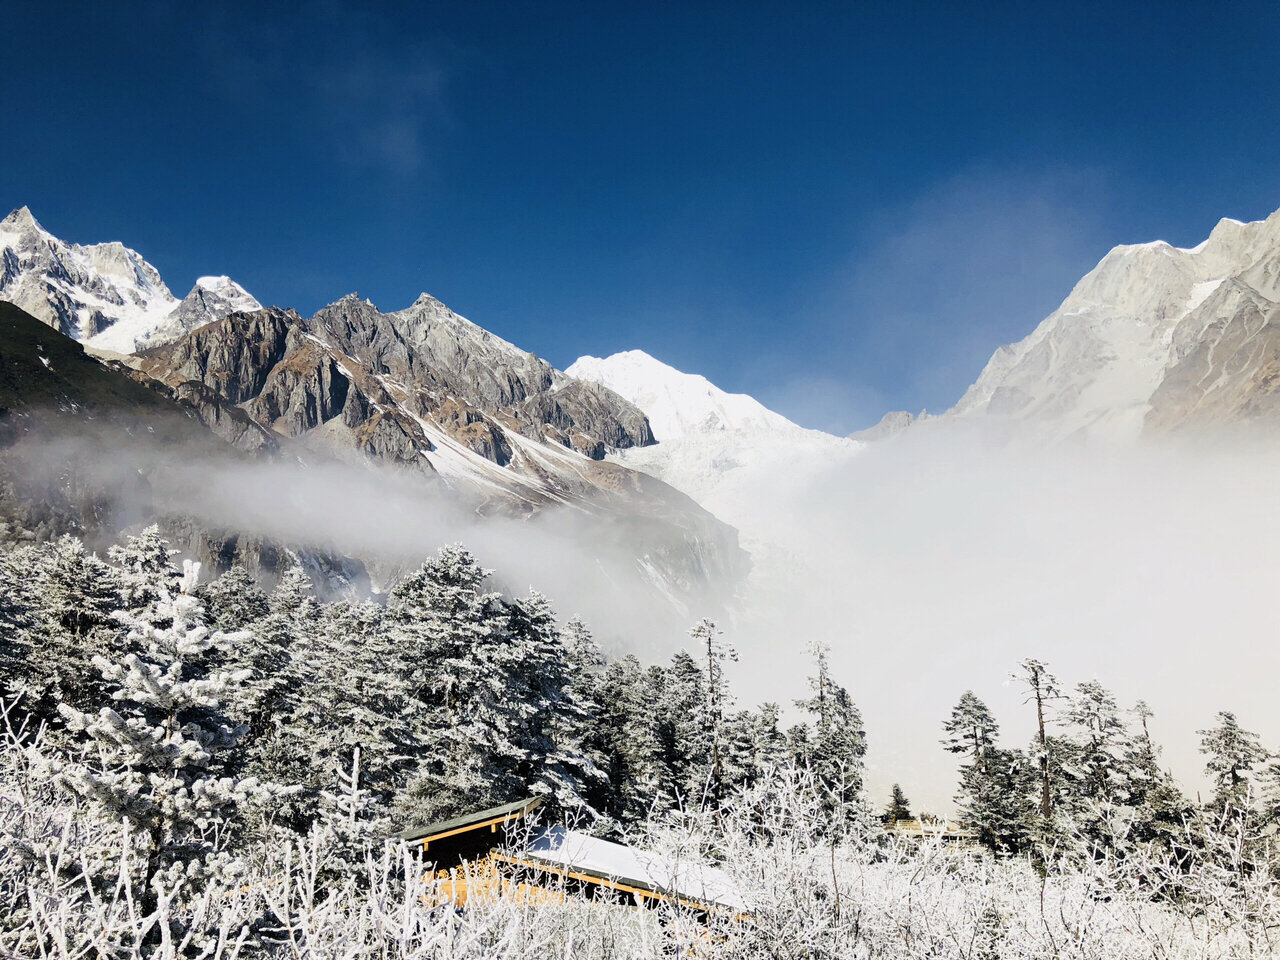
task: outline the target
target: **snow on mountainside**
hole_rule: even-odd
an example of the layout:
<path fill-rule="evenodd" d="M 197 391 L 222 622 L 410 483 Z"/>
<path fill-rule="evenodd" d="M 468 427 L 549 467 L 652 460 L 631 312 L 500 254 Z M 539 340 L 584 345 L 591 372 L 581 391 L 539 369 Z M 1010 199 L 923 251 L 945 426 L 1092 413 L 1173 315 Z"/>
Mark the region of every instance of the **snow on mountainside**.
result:
<path fill-rule="evenodd" d="M 46 231 L 24 205 L 0 221 L 0 298 L 16 305 L 66 335 L 99 349 L 127 353 L 173 340 L 195 327 L 237 311 L 260 308 L 259 302 L 227 277 L 202 277 L 180 302 L 164 283 L 156 269 L 135 251 L 115 242 L 84 245 L 66 243 Z"/>
<path fill-rule="evenodd" d="M 570 376 L 603 384 L 645 411 L 658 441 L 673 440 L 692 432 L 754 428 L 788 431 L 802 429 L 770 410 L 750 396 L 722 391 L 700 375 L 682 373 L 639 350 L 631 350 L 615 354 L 606 359 L 588 356 L 581 357 L 565 370 Z"/>
<path fill-rule="evenodd" d="M 1280 414 L 1277 374 L 1280 360 L 1280 210 L 1265 220 L 1249 223 L 1224 218 L 1205 241 L 1192 248 L 1176 248 L 1162 241 L 1115 247 L 1078 283 L 1061 305 L 1022 341 L 997 349 L 974 384 L 949 413 L 949 417 L 993 416 L 1034 423 L 1053 437 L 1080 436 L 1121 441 L 1136 438 L 1141 432 L 1272 417 Z"/>
<path fill-rule="evenodd" d="M 785 475 L 790 486 L 797 487 L 809 473 L 825 470 L 855 454 L 863 444 L 797 425 L 746 395 L 727 393 L 700 376 L 685 374 L 636 349 L 605 358 L 583 357 L 567 368 L 569 375 L 598 382 L 637 406 L 649 417 L 658 444 L 616 452 L 612 459 L 655 476 L 684 493 L 742 533 L 749 550 L 756 557 L 764 543 L 778 543 L 785 518 L 768 507 L 767 489 Z"/>

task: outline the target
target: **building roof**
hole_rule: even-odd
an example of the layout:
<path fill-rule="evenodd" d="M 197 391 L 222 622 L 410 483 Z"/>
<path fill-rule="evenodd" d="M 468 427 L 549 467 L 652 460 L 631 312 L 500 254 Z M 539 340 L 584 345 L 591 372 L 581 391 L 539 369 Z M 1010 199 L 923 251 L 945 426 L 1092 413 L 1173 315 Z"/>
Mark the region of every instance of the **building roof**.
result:
<path fill-rule="evenodd" d="M 640 893 L 705 909 L 746 910 L 746 905 L 736 885 L 724 872 L 710 865 L 687 860 L 676 860 L 651 852 L 608 841 L 584 833 L 556 826 L 540 830 L 518 857 L 502 857 L 510 862 L 618 889 Z"/>
<path fill-rule="evenodd" d="M 447 820 L 403 830 L 398 835 L 400 839 L 409 842 L 428 841 L 432 839 L 476 829 L 510 819 L 521 819 L 542 803 L 542 797 L 533 797 L 467 814 Z"/>

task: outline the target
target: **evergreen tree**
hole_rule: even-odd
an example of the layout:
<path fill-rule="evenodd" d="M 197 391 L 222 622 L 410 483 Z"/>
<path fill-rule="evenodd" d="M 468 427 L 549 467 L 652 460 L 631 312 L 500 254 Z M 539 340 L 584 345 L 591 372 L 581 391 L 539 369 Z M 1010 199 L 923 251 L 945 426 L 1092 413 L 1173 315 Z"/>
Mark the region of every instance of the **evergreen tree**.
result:
<path fill-rule="evenodd" d="M 1035 747 L 1035 759 L 1040 775 L 1040 814 L 1043 821 L 1048 822 L 1053 813 L 1051 775 L 1052 768 L 1049 738 L 1047 734 L 1047 707 L 1062 696 L 1056 678 L 1050 673 L 1044 663 L 1028 657 L 1019 664 L 1020 672 L 1013 675 L 1014 679 L 1025 685 L 1028 693 L 1024 703 L 1035 703 L 1037 727 Z"/>
<path fill-rule="evenodd" d="M 985 758 L 994 748 L 999 729 L 998 725 L 986 705 L 971 691 L 966 691 L 961 697 L 948 720 L 943 723 L 947 738 L 941 742 L 949 752 L 967 756 L 971 766 L 980 766 Z"/>
<path fill-rule="evenodd" d="M 606 661 L 603 653 L 588 628 L 580 618 L 573 617 L 565 625 L 561 637 L 565 652 L 568 675 L 565 690 L 571 701 L 577 704 L 587 719 L 576 730 L 577 749 L 600 771 L 600 775 L 586 784 L 587 800 L 593 809 L 603 812 L 613 808 L 615 792 L 609 779 L 609 733 L 605 718 Z"/>
<path fill-rule="evenodd" d="M 353 881 L 359 885 L 367 879 L 366 858 L 371 850 L 386 842 L 394 830 L 384 805 L 379 803 L 374 793 L 362 787 L 361 750 L 357 747 L 352 750 L 351 767 L 338 773 L 335 790 L 321 790 L 319 808 L 318 825 L 325 838 L 322 848 L 325 860 L 320 874 L 322 882 L 337 883 Z"/>
<path fill-rule="evenodd" d="M 895 783 L 892 788 L 890 799 L 882 818 L 883 822 L 889 824 L 912 819 L 912 814 L 909 801 L 900 785 Z"/>
<path fill-rule="evenodd" d="M 264 740 L 255 742 L 255 770 L 266 776 L 290 776 L 307 788 L 280 811 L 297 827 L 305 826 L 319 811 L 317 804 L 321 792 L 346 778 L 359 752 L 360 784 L 371 816 L 381 814 L 408 781 L 424 748 L 418 738 L 424 706 L 410 696 L 409 683 L 395 666 L 398 650 L 382 624 L 382 611 L 374 604 L 342 601 L 322 607 L 312 620 L 297 621 L 282 613 L 270 613 L 266 622 L 288 621 L 295 631 L 281 692 L 272 701 Z"/>
<path fill-rule="evenodd" d="M 998 726 L 987 706 L 970 691 L 966 691 L 943 726 L 947 736 L 942 742 L 948 751 L 966 757 L 966 762 L 961 766 L 960 789 L 956 799 L 966 824 L 977 832 L 981 843 L 998 852 L 1016 852 L 1024 846 L 1033 809 L 1029 794 L 1035 785 L 1035 772 L 1021 752 L 1001 749 L 997 747 Z"/>
<path fill-rule="evenodd" d="M 295 563 L 282 574 L 267 602 L 269 612 L 281 616 L 287 616 L 296 621 L 311 621 L 319 614 L 319 606 L 313 594 L 313 586 L 311 580 L 301 566 Z"/>
<path fill-rule="evenodd" d="M 588 741 L 595 718 L 575 695 L 570 655 L 547 598 L 535 592 L 530 597 L 513 601 L 509 608 L 509 652 L 512 695 L 525 706 L 517 737 L 525 751 L 525 762 L 515 773 L 527 792 L 549 796 L 560 810 L 597 815 L 586 797 L 602 793 L 608 777 L 592 758 Z"/>
<path fill-rule="evenodd" d="M 1217 726 L 1197 732 L 1201 738 L 1201 752 L 1207 756 L 1206 771 L 1215 787 L 1212 805 L 1219 814 L 1246 814 L 1249 808 L 1250 776 L 1256 765 L 1267 759 L 1268 753 L 1262 748 L 1257 734 L 1243 729 L 1234 714 L 1228 711 L 1217 713 Z"/>
<path fill-rule="evenodd" d="M 0 696 L 6 696 L 21 690 L 25 684 L 28 671 L 26 667 L 27 655 L 33 641 L 30 634 L 37 624 L 35 586 L 31 571 L 39 568 L 42 557 L 39 548 L 28 546 L 0 553 Z"/>
<path fill-rule="evenodd" d="M 211 626 L 223 630 L 242 629 L 266 616 L 268 612 L 268 603 L 266 594 L 243 566 L 235 564 L 219 577 L 197 592 L 206 608 L 206 616 Z"/>
<path fill-rule="evenodd" d="M 55 720 L 59 703 L 88 709 L 108 699 L 107 689 L 93 661 L 94 651 L 112 656 L 124 652 L 123 632 L 111 615 L 121 602 L 118 572 L 91 553 L 75 538 L 63 537 L 40 551 L 22 551 L 13 560 L 24 567 L 10 567 L 10 577 L 26 583 L 15 595 L 21 605 L 20 630 L 11 640 L 15 658 L 10 689 L 24 696 L 26 708 L 38 719 Z"/>
<path fill-rule="evenodd" d="M 707 723 L 705 676 L 701 665 L 686 651 L 676 652 L 667 668 L 652 667 L 647 674 L 649 688 L 647 699 L 656 715 L 656 733 L 658 744 L 658 787 L 666 803 L 700 806 L 711 796 L 711 754 L 708 748 L 710 733 Z"/>
<path fill-rule="evenodd" d="M 1033 799 L 1038 787 L 1037 771 L 1022 751 L 1002 749 L 994 745 L 983 754 L 981 763 L 967 765 L 962 769 L 959 802 L 967 826 L 976 831 L 980 842 L 996 853 L 1015 854 L 1025 849 L 1031 837 L 1030 824 L 1034 822 L 1037 808 Z"/>
<path fill-rule="evenodd" d="M 758 776 L 766 776 L 776 773 L 794 758 L 785 733 L 780 726 L 781 718 L 781 707 L 775 702 L 767 701 L 762 703 L 755 717 L 755 732 L 753 737 L 754 755 L 753 766 Z"/>
<path fill-rule="evenodd" d="M 650 678 L 635 656 L 629 654 L 607 665 L 601 682 L 600 707 L 597 716 L 604 740 L 605 768 L 610 786 L 608 809 L 613 816 L 626 823 L 642 821 L 655 806 L 665 806 L 660 787 L 661 747 L 656 706 L 652 698 Z"/>
<path fill-rule="evenodd" d="M 723 797 L 725 785 L 723 768 L 725 747 L 724 740 L 725 713 L 732 703 L 732 697 L 724 676 L 724 663 L 737 660 L 736 652 L 722 638 L 722 632 L 713 620 L 703 618 L 691 629 L 690 636 L 699 651 L 705 673 L 704 679 L 705 699 L 702 723 L 708 743 L 709 755 L 707 759 L 709 791 L 712 802 L 718 805 Z"/>
<path fill-rule="evenodd" d="M 323 659 L 315 648 L 321 608 L 309 595 L 312 585 L 298 566 L 284 573 L 269 599 L 253 584 L 242 602 L 227 590 L 247 577 L 231 571 L 205 589 L 214 596 L 220 621 L 229 625 L 241 615 L 255 618 L 236 624 L 242 628 L 238 642 L 220 653 L 219 666 L 245 674 L 246 679 L 230 694 L 227 706 L 247 727 L 240 752 L 241 772 L 271 782 L 295 784 L 300 788 L 264 812 L 271 822 L 304 831 L 317 814 L 318 793 L 323 785 L 332 784 L 349 762 L 349 755 L 326 766 L 316 762 L 314 743 L 330 730 L 328 717 L 307 728 L 300 720 L 299 705 L 327 690 Z"/>
<path fill-rule="evenodd" d="M 862 815 L 861 800 L 866 742 L 861 715 L 846 689 L 832 679 L 829 667 L 829 648 L 815 643 L 810 649 L 815 660 L 816 674 L 808 679 L 812 696 L 794 701 L 797 707 L 809 714 L 811 719 L 798 739 L 803 741 L 802 760 L 813 774 L 823 808 L 837 825 L 849 824 Z"/>
<path fill-rule="evenodd" d="M 424 707 L 423 758 L 418 775 L 399 799 L 399 809 L 405 820 L 431 821 L 467 810 L 515 800 L 525 790 L 518 774 L 529 759 L 519 736 L 533 708 L 515 695 L 516 667 L 523 653 L 510 649 L 509 616 L 499 594 L 482 589 L 489 574 L 464 547 L 456 545 L 447 547 L 394 589 L 387 616 L 412 690 Z"/>
<path fill-rule="evenodd" d="M 118 577 L 123 608 L 128 611 L 139 610 L 177 590 L 181 575 L 171 559 L 179 552 L 169 548 L 166 541 L 160 536 L 158 526 L 153 524 L 147 527 L 137 535 L 129 537 L 123 545 L 111 546 L 107 555 L 119 571 Z"/>
<path fill-rule="evenodd" d="M 69 726 L 97 751 L 83 750 L 83 759 L 68 763 L 59 771 L 58 782 L 97 806 L 109 819 L 124 819 L 145 838 L 146 850 L 139 887 L 145 908 L 155 902 L 155 881 L 163 872 L 167 880 L 198 877 L 214 866 L 215 835 L 239 806 L 262 795 L 264 789 L 253 779 L 238 779 L 226 774 L 229 757 L 245 731 L 231 723 L 219 710 L 220 699 L 244 677 L 237 674 L 206 675 L 196 667 L 203 653 L 230 638 L 208 631 L 193 591 L 198 567 L 189 565 L 178 594 L 170 595 L 168 572 L 158 569 L 138 573 L 133 596 L 153 596 L 148 609 L 138 616 L 121 613 L 135 651 L 117 662 L 98 655 L 94 661 L 113 688 L 116 708 L 104 707 L 92 714 L 64 704 L 60 709 Z"/>

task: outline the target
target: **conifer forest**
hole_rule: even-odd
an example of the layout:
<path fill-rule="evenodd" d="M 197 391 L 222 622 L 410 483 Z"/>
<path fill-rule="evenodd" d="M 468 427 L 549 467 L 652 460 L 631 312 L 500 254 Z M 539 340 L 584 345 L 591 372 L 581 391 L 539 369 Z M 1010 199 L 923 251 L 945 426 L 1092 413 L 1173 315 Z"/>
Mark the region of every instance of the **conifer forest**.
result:
<path fill-rule="evenodd" d="M 73 537 L 13 547 L 0 558 L 0 673 L 4 687 L 0 793 L 0 957 L 626 958 L 1203 958 L 1262 957 L 1280 954 L 1279 760 L 1227 710 L 1199 734 L 1211 795 L 1188 797 L 1163 768 L 1145 704 L 1123 705 L 1097 680 L 1073 683 L 1036 659 L 1009 666 L 1037 730 L 1029 744 L 1002 740 L 996 717 L 972 691 L 938 707 L 938 751 L 958 763 L 953 834 L 896 786 L 888 796 L 868 796 L 862 777 L 869 750 L 860 712 L 820 646 L 808 648 L 810 682 L 787 702 L 742 708 L 724 678 L 733 639 L 708 619 L 691 624 L 685 649 L 665 664 L 605 656 L 582 620 L 560 617 L 545 596 L 510 597 L 489 589 L 489 574 L 462 545 L 446 546 L 379 601 L 319 600 L 302 568 L 290 569 L 268 593 L 240 566 L 207 581 L 150 527 L 98 556 Z M 399 840 L 400 830 L 531 797 L 543 799 L 535 818 L 722 870 L 742 901 L 735 911 L 699 911 L 666 901 L 642 910 L 626 898 L 546 883 L 540 897 L 511 882 L 461 904 L 450 901 L 425 852 Z"/>

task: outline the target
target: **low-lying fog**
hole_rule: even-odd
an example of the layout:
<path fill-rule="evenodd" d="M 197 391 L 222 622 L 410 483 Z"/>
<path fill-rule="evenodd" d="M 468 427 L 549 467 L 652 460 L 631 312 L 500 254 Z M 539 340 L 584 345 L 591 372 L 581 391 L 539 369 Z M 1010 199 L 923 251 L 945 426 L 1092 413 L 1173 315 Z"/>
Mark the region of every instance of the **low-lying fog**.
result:
<path fill-rule="evenodd" d="M 868 784 L 878 805 L 897 781 L 918 806 L 943 811 L 955 788 L 955 760 L 940 747 L 941 724 L 962 692 L 970 688 L 994 709 L 1009 747 L 1029 743 L 1034 715 L 1008 674 L 1026 656 L 1045 660 L 1067 688 L 1096 677 L 1127 707 L 1144 698 L 1155 711 L 1151 732 L 1165 748 L 1163 761 L 1192 793 L 1203 786 L 1196 731 L 1210 725 L 1217 710 L 1231 709 L 1272 748 L 1280 748 L 1280 602 L 1280 447 L 1258 443 L 1152 442 L 1125 448 L 1061 444 L 1048 449 L 1006 443 L 990 432 L 951 422 L 934 422 L 878 445 L 829 470 L 761 472 L 755 501 L 775 516 L 770 529 L 783 531 L 795 562 L 790 571 L 761 569 L 734 638 L 742 655 L 738 684 L 746 697 L 783 698 L 802 681 L 804 643 L 815 638 L 832 644 L 834 669 L 863 709 L 870 745 Z"/>
<path fill-rule="evenodd" d="M 721 623 L 741 656 L 733 676 L 743 704 L 802 696 L 810 640 L 830 643 L 835 673 L 863 709 L 870 746 L 868 782 L 877 806 L 898 781 L 918 808 L 947 811 L 955 782 L 955 760 L 939 746 L 941 723 L 962 692 L 971 688 L 997 712 L 1006 746 L 1029 742 L 1033 715 L 1007 674 L 1026 656 L 1046 660 L 1065 686 L 1096 677 L 1126 705 L 1143 698 L 1155 711 L 1152 729 L 1174 774 L 1193 792 L 1202 786 L 1196 731 L 1210 725 L 1217 710 L 1231 709 L 1270 746 L 1280 748 L 1280 602 L 1280 449 L 1266 445 L 1148 444 L 1123 449 L 1062 445 L 1044 450 L 1005 444 L 974 430 L 947 423 L 926 425 L 834 464 L 762 465 L 742 482 L 755 492 L 756 515 L 737 518 L 750 537 L 767 530 L 774 547 L 762 553 L 738 609 Z M 443 544 L 462 539 L 515 592 L 534 587 L 549 595 L 560 615 L 582 614 L 609 648 L 630 648 L 648 660 L 666 657 L 683 642 L 686 625 L 714 607 L 677 612 L 637 575 L 627 531 L 563 509 L 530 522 L 479 517 L 407 481 L 356 467 L 243 464 L 232 467 L 119 448 L 95 455 L 94 469 L 123 489 L 142 463 L 153 472 L 149 495 L 216 525 L 417 562 Z"/>

